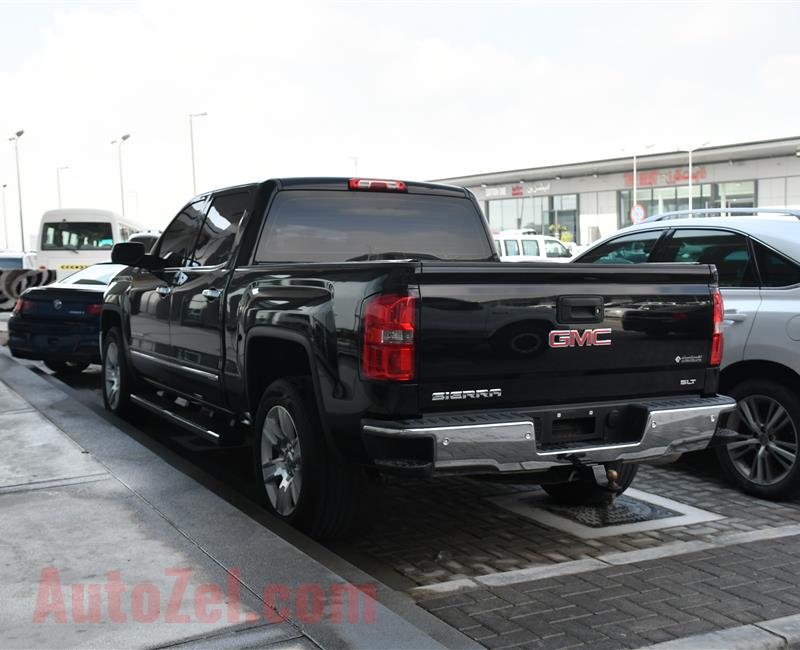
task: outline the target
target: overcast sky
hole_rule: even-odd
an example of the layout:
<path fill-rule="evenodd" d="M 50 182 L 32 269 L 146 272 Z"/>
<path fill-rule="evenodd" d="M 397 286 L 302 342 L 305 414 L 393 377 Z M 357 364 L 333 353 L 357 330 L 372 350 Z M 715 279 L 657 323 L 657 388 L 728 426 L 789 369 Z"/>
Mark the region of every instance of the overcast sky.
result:
<path fill-rule="evenodd" d="M 424 179 L 610 157 L 653 143 L 655 151 L 680 149 L 707 141 L 719 144 L 800 135 L 800 3 L 693 3 L 312 2 L 154 2 L 2 2 L 0 6 L 0 182 L 6 184 L 10 240 L 19 242 L 13 145 L 6 138 L 23 128 L 20 150 L 25 228 L 35 232 L 43 210 L 57 207 L 56 166 L 69 165 L 62 175 L 63 206 L 120 209 L 117 157 L 109 141 L 130 132 L 123 149 L 127 212 L 150 226 L 162 227 L 192 194 L 188 113 L 209 112 L 195 121 L 198 191 L 281 175 L 352 175 L 356 155 L 361 176 Z"/>

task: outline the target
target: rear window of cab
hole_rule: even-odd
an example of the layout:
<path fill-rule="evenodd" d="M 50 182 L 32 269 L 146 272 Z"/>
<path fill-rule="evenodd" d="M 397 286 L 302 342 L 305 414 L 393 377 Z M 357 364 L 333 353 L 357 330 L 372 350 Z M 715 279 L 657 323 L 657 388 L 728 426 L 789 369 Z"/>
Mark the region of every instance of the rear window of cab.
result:
<path fill-rule="evenodd" d="M 419 194 L 322 190 L 286 190 L 278 193 L 267 216 L 266 223 L 256 248 L 255 262 L 337 262 L 411 258 L 474 261 L 491 260 L 493 254 L 482 218 L 472 202 L 465 198 Z"/>

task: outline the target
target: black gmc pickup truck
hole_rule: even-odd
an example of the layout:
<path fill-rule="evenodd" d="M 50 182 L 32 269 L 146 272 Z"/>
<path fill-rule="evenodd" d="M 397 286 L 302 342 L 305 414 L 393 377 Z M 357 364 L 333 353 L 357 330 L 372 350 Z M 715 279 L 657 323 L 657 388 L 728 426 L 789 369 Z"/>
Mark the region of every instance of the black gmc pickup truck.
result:
<path fill-rule="evenodd" d="M 668 460 L 706 446 L 726 432 L 718 429 L 719 415 L 733 409 L 734 400 L 716 395 L 722 341 L 722 308 L 714 268 L 707 265 L 600 266 L 575 264 L 499 263 L 486 223 L 473 196 L 464 189 L 434 184 L 365 179 L 303 178 L 274 180 L 217 191 L 192 199 L 167 227 L 150 254 L 138 243 L 116 244 L 111 259 L 128 267 L 108 287 L 102 313 L 103 393 L 106 407 L 119 414 L 141 406 L 222 444 L 252 440 L 254 467 L 266 502 L 276 515 L 320 538 L 346 531 L 370 478 L 385 473 L 420 476 L 460 473 L 538 482 L 557 500 L 594 502 L 627 488 L 640 461 Z"/>

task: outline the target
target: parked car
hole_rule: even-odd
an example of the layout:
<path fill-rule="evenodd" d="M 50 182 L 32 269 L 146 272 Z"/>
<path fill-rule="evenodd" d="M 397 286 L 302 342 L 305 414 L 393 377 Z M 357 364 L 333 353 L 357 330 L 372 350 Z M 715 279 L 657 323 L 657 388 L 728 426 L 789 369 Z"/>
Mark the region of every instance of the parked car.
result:
<path fill-rule="evenodd" d="M 557 262 L 569 262 L 573 254 L 570 249 L 556 237 L 538 235 L 532 230 L 507 230 L 492 234 L 496 249 L 501 261 L 508 262 L 542 261 Z"/>
<path fill-rule="evenodd" d="M 126 267 L 108 263 L 91 266 L 75 273 L 59 282 L 45 286 L 27 289 L 18 299 L 8 324 L 8 345 L 13 356 L 18 358 L 42 360 L 48 368 L 59 373 L 80 373 L 90 364 L 100 362 L 99 339 L 100 316 L 104 291 L 114 275 Z"/>
<path fill-rule="evenodd" d="M 718 432 L 718 417 L 736 404 L 716 394 L 723 308 L 710 266 L 663 265 L 638 267 L 499 263 L 488 227 L 472 194 L 462 188 L 391 180 L 302 178 L 274 180 L 217 191 L 194 198 L 175 217 L 149 255 L 140 243 L 116 244 L 111 259 L 127 266 L 108 286 L 102 313 L 103 392 L 106 408 L 121 415 L 138 405 L 221 444 L 249 435 L 261 496 L 277 516 L 319 538 L 343 533 L 354 518 L 367 476 L 387 472 L 411 477 L 456 474 L 506 476 L 541 483 L 555 500 L 585 503 L 603 501 L 630 485 L 641 460 L 669 460 L 684 451 L 705 448 Z M 675 315 L 692 313 L 693 329 L 652 341 L 605 314 L 606 303 L 633 309 L 661 304 Z"/>
<path fill-rule="evenodd" d="M 800 440 L 800 258 L 800 211 L 728 208 L 670 213 L 652 218 L 607 237 L 576 258 L 576 263 L 613 264 L 636 264 L 646 262 L 678 262 L 715 264 L 725 305 L 724 319 L 725 345 L 720 384 L 721 391 L 738 399 L 738 410 L 727 419 L 726 426 L 738 431 L 740 438 L 715 450 L 725 474 L 747 493 L 769 499 L 782 499 L 800 495 L 800 464 L 797 457 Z M 627 318 L 630 327 L 660 335 L 676 332 L 689 323 L 684 321 Z"/>

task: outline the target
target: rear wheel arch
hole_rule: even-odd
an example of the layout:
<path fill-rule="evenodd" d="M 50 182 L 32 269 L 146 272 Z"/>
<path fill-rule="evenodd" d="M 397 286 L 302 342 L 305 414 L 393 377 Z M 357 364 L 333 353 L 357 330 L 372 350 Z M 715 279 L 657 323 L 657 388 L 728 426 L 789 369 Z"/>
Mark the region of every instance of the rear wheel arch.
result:
<path fill-rule="evenodd" d="M 738 362 L 724 368 L 721 373 L 720 377 L 719 392 L 724 394 L 742 382 L 750 379 L 759 378 L 776 381 L 790 387 L 800 396 L 800 374 L 789 367 L 775 362 L 762 360 L 748 360 Z"/>
<path fill-rule="evenodd" d="M 322 414 L 322 402 L 312 355 L 307 343 L 301 336 L 287 333 L 262 332 L 255 328 L 247 336 L 244 353 L 244 366 L 247 396 L 247 405 L 250 413 L 255 414 L 263 394 L 267 387 L 278 379 L 289 377 L 309 377 L 313 390 L 313 394 L 319 414 Z M 323 429 L 327 431 L 323 420 Z"/>

